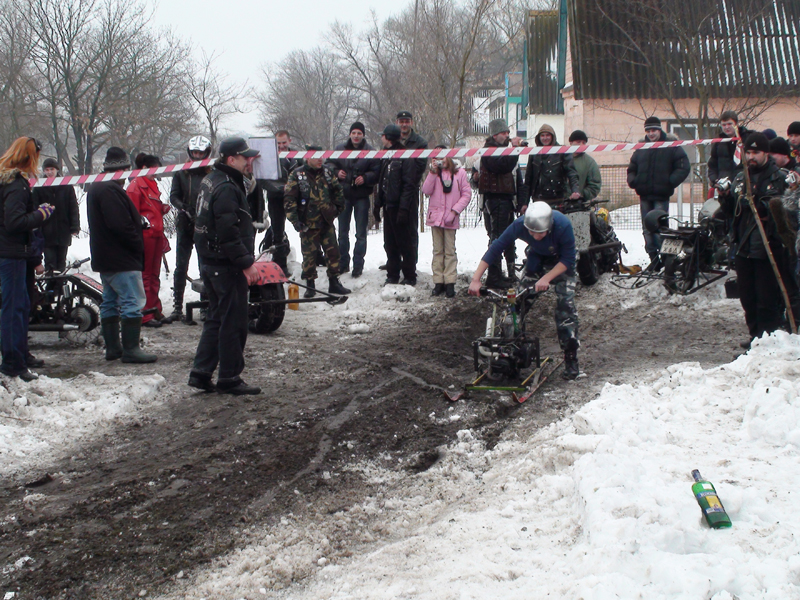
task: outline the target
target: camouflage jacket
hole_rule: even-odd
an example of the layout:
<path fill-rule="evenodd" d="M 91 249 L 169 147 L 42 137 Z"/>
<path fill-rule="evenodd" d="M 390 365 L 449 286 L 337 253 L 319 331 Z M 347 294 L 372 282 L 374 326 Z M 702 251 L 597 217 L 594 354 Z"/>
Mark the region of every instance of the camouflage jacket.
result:
<path fill-rule="evenodd" d="M 287 218 L 298 230 L 303 224 L 312 229 L 319 229 L 329 224 L 333 224 L 335 218 L 343 211 L 345 203 L 342 186 L 330 168 L 313 169 L 307 164 L 292 171 L 285 186 L 284 195 L 284 204 Z"/>

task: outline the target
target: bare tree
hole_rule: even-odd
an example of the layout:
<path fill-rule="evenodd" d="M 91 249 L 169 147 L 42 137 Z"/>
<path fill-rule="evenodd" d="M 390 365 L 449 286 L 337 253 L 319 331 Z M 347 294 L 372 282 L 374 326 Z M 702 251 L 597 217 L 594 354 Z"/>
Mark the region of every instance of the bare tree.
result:
<path fill-rule="evenodd" d="M 217 56 L 213 54 L 209 56 L 204 53 L 189 76 L 189 90 L 198 108 L 202 120 L 207 124 L 210 140 L 216 146 L 220 126 L 226 117 L 243 112 L 242 100 L 251 94 L 247 83 L 237 84 L 228 82 L 227 78 L 215 69 L 214 64 Z"/>

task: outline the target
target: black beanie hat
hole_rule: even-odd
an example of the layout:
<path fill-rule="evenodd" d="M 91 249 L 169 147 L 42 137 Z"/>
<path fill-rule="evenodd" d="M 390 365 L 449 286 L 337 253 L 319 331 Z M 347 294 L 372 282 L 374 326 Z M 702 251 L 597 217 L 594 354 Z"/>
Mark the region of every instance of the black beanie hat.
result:
<path fill-rule="evenodd" d="M 60 170 L 58 166 L 58 162 L 53 158 L 48 158 L 43 161 L 42 169 L 51 168 L 55 168 L 57 171 Z"/>
<path fill-rule="evenodd" d="M 770 141 L 769 145 L 770 149 L 770 153 L 774 154 L 778 154 L 787 156 L 787 157 L 791 155 L 791 148 L 787 140 L 781 137 L 776 137 Z"/>
<path fill-rule="evenodd" d="M 353 130 L 358 130 L 362 132 L 362 134 L 365 134 L 365 128 L 362 122 L 356 121 L 350 127 L 350 132 L 355 131 Z"/>
<path fill-rule="evenodd" d="M 768 153 L 770 152 L 770 143 L 766 136 L 763 133 L 757 132 L 749 135 L 746 140 L 744 146 L 744 151 L 753 150 Z"/>
<path fill-rule="evenodd" d="M 106 156 L 103 165 L 104 171 L 110 172 L 124 170 L 130 167 L 130 160 L 128 154 L 121 148 L 112 146 L 108 148 Z"/>
<path fill-rule="evenodd" d="M 796 121 L 791 123 L 788 127 L 787 131 L 787 135 L 800 135 L 800 121 Z"/>
<path fill-rule="evenodd" d="M 777 137 L 777 132 L 774 130 L 770 128 L 763 130 L 763 134 L 767 137 L 767 139 L 771 141 Z"/>
<path fill-rule="evenodd" d="M 585 132 L 581 130 L 575 130 L 570 134 L 569 139 L 570 144 L 574 141 L 580 141 L 588 143 L 588 138 Z"/>
<path fill-rule="evenodd" d="M 644 125 L 645 130 L 653 128 L 662 129 L 660 118 L 653 116 L 646 118 Z"/>

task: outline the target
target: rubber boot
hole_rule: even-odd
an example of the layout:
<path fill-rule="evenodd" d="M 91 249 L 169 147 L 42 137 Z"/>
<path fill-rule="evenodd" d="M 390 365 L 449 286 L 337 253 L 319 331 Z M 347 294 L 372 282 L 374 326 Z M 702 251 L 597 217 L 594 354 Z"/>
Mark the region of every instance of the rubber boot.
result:
<path fill-rule="evenodd" d="M 122 363 L 149 363 L 156 362 L 157 356 L 153 354 L 148 354 L 142 351 L 139 345 L 142 323 L 141 317 L 137 318 L 121 319 L 121 326 L 122 352 Z"/>
<path fill-rule="evenodd" d="M 564 358 L 564 370 L 562 374 L 562 378 L 568 380 L 574 380 L 579 376 L 580 372 L 577 355 L 578 341 L 574 338 L 570 338 L 565 345 Z"/>
<path fill-rule="evenodd" d="M 347 295 L 351 293 L 351 290 L 344 287 L 341 283 L 338 278 L 334 277 L 329 277 L 329 288 L 328 293 L 336 295 Z"/>
<path fill-rule="evenodd" d="M 120 316 L 109 317 L 101 320 L 101 331 L 105 344 L 105 358 L 110 361 L 120 359 L 123 354 L 123 349 L 120 340 Z"/>
<path fill-rule="evenodd" d="M 311 298 L 315 297 L 316 293 L 315 286 L 315 280 L 306 280 L 307 288 L 303 295 L 303 298 Z"/>
<path fill-rule="evenodd" d="M 506 289 L 510 286 L 508 280 L 503 276 L 501 268 L 496 265 L 490 265 L 488 269 L 488 275 L 485 281 L 485 287 L 495 289 Z"/>

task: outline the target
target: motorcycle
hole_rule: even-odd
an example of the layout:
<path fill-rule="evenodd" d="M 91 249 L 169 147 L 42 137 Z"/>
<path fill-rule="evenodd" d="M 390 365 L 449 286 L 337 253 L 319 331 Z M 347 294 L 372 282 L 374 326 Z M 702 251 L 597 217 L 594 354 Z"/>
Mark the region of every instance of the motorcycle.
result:
<path fill-rule="evenodd" d="M 663 274 L 651 273 L 648 277 L 662 279 L 664 287 L 672 294 L 685 295 L 692 294 L 726 276 L 729 271 L 727 225 L 719 203 L 716 199 L 709 199 L 703 205 L 698 215 L 698 223 L 693 226 L 670 218 L 667 213 L 661 210 L 653 210 L 646 215 L 644 224 L 648 231 L 661 236 L 662 242 L 659 256 L 663 266 Z M 677 221 L 677 227 L 670 228 L 670 220 Z"/>
<path fill-rule="evenodd" d="M 526 331 L 526 317 L 541 292 L 535 291 L 534 282 L 526 287 L 512 288 L 505 293 L 499 293 L 487 288 L 481 288 L 481 295 L 493 304 L 492 316 L 487 319 L 484 335 L 473 342 L 473 360 L 477 378 L 460 391 L 453 393 L 445 391 L 445 398 L 453 403 L 473 391 L 501 391 L 512 392 L 512 398 L 520 404 L 528 399 L 549 377 L 563 361 L 556 363 L 549 357 L 541 358 L 539 338 Z M 545 373 L 545 365 L 552 365 Z"/>
<path fill-rule="evenodd" d="M 577 200 L 563 203 L 558 209 L 569 218 L 572 223 L 575 236 L 576 245 L 579 255 L 576 268 L 579 279 L 584 286 L 590 286 L 596 283 L 602 274 L 610 272 L 619 273 L 619 266 L 621 262 L 621 252 L 627 250 L 617 237 L 611 224 L 608 211 L 604 208 L 597 209 L 597 205 L 607 202 L 603 200 Z"/>
<path fill-rule="evenodd" d="M 102 284 L 88 275 L 74 271 L 91 259 L 86 258 L 69 264 L 63 272 L 48 272 L 37 278 L 35 283 L 39 298 L 31 313 L 29 331 L 44 331 L 59 332 L 59 337 L 75 344 L 85 344 L 93 342 L 100 336 L 100 308 L 103 290 Z"/>

